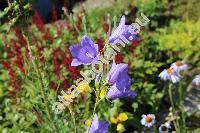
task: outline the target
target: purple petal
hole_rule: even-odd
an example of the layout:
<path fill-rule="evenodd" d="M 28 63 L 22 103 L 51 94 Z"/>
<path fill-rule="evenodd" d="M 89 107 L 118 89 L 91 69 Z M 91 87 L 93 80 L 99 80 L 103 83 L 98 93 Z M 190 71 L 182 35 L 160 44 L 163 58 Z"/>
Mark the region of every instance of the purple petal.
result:
<path fill-rule="evenodd" d="M 98 128 L 99 124 L 97 113 L 96 115 L 95 113 L 92 123 L 90 130 L 91 133 L 95 132 Z"/>
<path fill-rule="evenodd" d="M 109 43 L 113 44 L 114 43 L 115 45 L 116 41 L 115 43 L 116 40 L 121 40 L 125 42 L 125 43 L 129 41 L 138 41 L 138 38 L 136 34 L 133 34 L 129 32 L 129 26 L 131 25 L 125 25 L 125 16 L 122 16 L 121 20 L 120 21 L 119 25 L 114 31 L 109 38 Z M 122 39 L 123 36 L 126 40 Z"/>
<path fill-rule="evenodd" d="M 98 44 L 94 44 L 94 46 L 97 53 L 99 51 Z"/>
<path fill-rule="evenodd" d="M 97 131 L 94 133 L 107 133 L 109 124 L 108 122 L 100 122 L 99 127 Z"/>
<path fill-rule="evenodd" d="M 71 63 L 71 66 L 78 66 L 82 64 L 82 63 L 77 60 L 78 59 L 73 59 Z"/>
<path fill-rule="evenodd" d="M 70 46 L 70 51 L 74 59 L 72 63 L 73 66 L 77 66 L 82 64 L 87 65 L 89 65 L 96 62 L 98 59 L 99 61 L 98 50 L 98 45 L 94 44 L 92 40 L 85 35 L 82 39 L 80 44 L 76 45 Z"/>
<path fill-rule="evenodd" d="M 112 85 L 107 94 L 107 97 L 113 100 L 118 98 L 122 98 L 127 97 L 132 98 L 136 97 L 137 94 L 134 91 L 130 90 L 131 84 L 131 80 L 129 76 L 125 73 L 120 72 L 122 73 L 119 74 L 119 77 L 115 84 L 113 85 Z"/>
<path fill-rule="evenodd" d="M 116 84 L 115 82 L 115 84 L 111 86 L 111 87 L 107 93 L 106 96 L 111 99 L 115 99 L 119 97 L 121 95 L 121 91 L 117 89 Z"/>
<path fill-rule="evenodd" d="M 99 122 L 97 114 L 94 115 L 94 116 L 90 130 L 90 133 L 107 133 L 108 128 L 109 124 L 108 122 Z"/>
<path fill-rule="evenodd" d="M 81 48 L 81 46 L 79 45 L 73 45 L 69 47 L 71 53 L 74 58 L 76 58 Z"/>
<path fill-rule="evenodd" d="M 116 65 L 114 61 L 112 65 L 112 66 L 108 74 L 107 73 L 107 78 L 106 79 L 108 83 L 113 84 L 116 82 L 119 76 L 119 74 L 120 72 L 127 73 L 128 69 L 128 64 L 121 63 Z"/>

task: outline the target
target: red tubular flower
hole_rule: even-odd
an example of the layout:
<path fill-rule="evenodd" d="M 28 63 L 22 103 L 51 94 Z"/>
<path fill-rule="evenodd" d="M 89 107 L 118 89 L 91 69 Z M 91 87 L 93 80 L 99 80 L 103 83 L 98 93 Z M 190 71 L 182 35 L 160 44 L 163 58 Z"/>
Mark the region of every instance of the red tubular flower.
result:
<path fill-rule="evenodd" d="M 16 41 L 12 40 L 13 48 L 13 53 L 14 53 L 16 58 L 14 60 L 14 64 L 15 62 L 21 72 L 25 75 L 25 71 L 23 65 L 23 57 L 22 59 L 20 48 Z"/>
<path fill-rule="evenodd" d="M 19 80 L 18 82 L 17 77 L 13 69 L 12 68 L 12 62 L 9 62 L 13 60 L 10 59 L 14 58 L 14 61 L 18 60 L 19 61 L 19 59 L 17 59 L 15 59 L 15 55 L 19 58 L 18 47 L 16 46 L 15 45 L 12 51 L 11 48 L 7 46 L 4 48 L 7 52 L 13 53 L 12 54 L 12 56 L 7 56 L 8 60 L 8 61 L 3 61 L 1 62 L 4 69 L 8 71 L 8 73 L 10 80 L 10 85 L 16 90 L 20 90 L 21 86 Z M 21 72 L 24 73 L 25 73 L 23 67 L 21 63 L 23 62 L 16 62 L 18 63 L 16 63 L 18 67 L 19 67 Z M 18 55 L 16 55 L 17 52 Z M 20 59 L 21 60 L 21 57 Z"/>
<path fill-rule="evenodd" d="M 131 45 L 130 50 L 134 52 L 134 51 L 139 43 L 139 41 L 132 41 Z"/>
<path fill-rule="evenodd" d="M 69 70 L 71 78 L 73 79 L 77 79 L 79 74 L 80 74 L 80 72 L 76 67 L 70 66 L 69 66 L 68 70 Z"/>
<path fill-rule="evenodd" d="M 107 68 L 107 64 L 103 64 L 103 73 L 106 74 Z"/>
<path fill-rule="evenodd" d="M 57 84 L 52 81 L 50 81 L 50 88 L 54 90 L 57 90 L 58 84 Z"/>
<path fill-rule="evenodd" d="M 54 51 L 53 56 L 53 71 L 58 77 L 60 75 L 61 67 L 61 63 L 59 61 L 59 51 Z"/>
<path fill-rule="evenodd" d="M 76 24 L 76 25 L 79 31 L 80 29 L 81 31 L 82 20 L 83 19 L 79 16 L 78 15 L 78 20 Z"/>
<path fill-rule="evenodd" d="M 46 30 L 46 34 L 45 32 L 43 36 L 42 34 L 42 38 L 46 41 L 53 41 L 54 39 L 55 38 L 51 35 L 49 30 L 51 29 L 47 28 Z"/>
<path fill-rule="evenodd" d="M 139 43 L 139 41 L 132 41 L 130 49 L 132 52 L 132 57 L 136 57 L 138 55 L 135 54 L 135 50 Z"/>
<path fill-rule="evenodd" d="M 116 64 L 122 63 L 123 61 L 123 57 L 121 53 L 117 53 L 116 57 L 115 55 L 115 60 Z"/>
<path fill-rule="evenodd" d="M 51 14 L 51 22 L 56 22 L 54 21 L 58 20 L 57 12 L 55 7 L 54 6 Z"/>
<path fill-rule="evenodd" d="M 67 0 L 64 0 L 64 4 L 63 4 L 66 9 L 68 4 Z"/>
<path fill-rule="evenodd" d="M 9 77 L 11 81 L 10 83 L 13 88 L 15 88 L 15 90 L 19 90 L 21 87 L 20 83 L 18 82 L 20 81 L 17 81 L 15 73 L 13 69 L 11 67 L 9 70 Z"/>
<path fill-rule="evenodd" d="M 99 48 L 99 51 L 103 51 L 102 50 L 104 46 L 103 44 L 104 42 L 102 38 L 98 38 L 100 39 L 97 39 L 97 43 Z"/>
<path fill-rule="evenodd" d="M 39 59 L 43 64 L 45 60 L 43 53 L 42 55 L 42 53 L 45 47 L 43 46 L 39 46 L 41 45 L 36 44 L 37 50 L 37 54 L 39 55 Z"/>
<path fill-rule="evenodd" d="M 109 24 L 107 24 L 107 23 L 103 17 L 101 17 L 101 23 L 106 34 L 108 32 L 109 28 Z"/>
<path fill-rule="evenodd" d="M 54 73 L 58 76 L 60 75 L 61 67 L 61 65 L 65 66 L 66 70 L 68 70 L 70 75 L 72 79 L 77 79 L 79 74 L 80 74 L 80 71 L 75 67 L 71 66 L 72 57 L 71 54 L 68 58 L 66 55 L 64 52 L 65 51 L 59 50 L 55 50 L 57 51 L 54 51 L 53 55 L 54 69 Z"/>
<path fill-rule="evenodd" d="M 15 35 L 16 35 L 20 44 L 25 48 L 26 52 L 25 55 L 26 53 L 26 58 L 29 59 L 30 58 L 28 46 L 24 37 L 23 36 L 20 28 L 15 28 L 14 32 L 15 30 Z"/>
<path fill-rule="evenodd" d="M 67 79 L 64 79 L 61 85 L 63 90 L 68 90 L 69 86 L 70 87 L 69 83 Z"/>
<path fill-rule="evenodd" d="M 2 64 L 3 68 L 7 70 L 10 68 L 10 63 L 8 62 L 3 61 Z"/>
<path fill-rule="evenodd" d="M 33 21 L 36 26 L 38 29 L 39 30 L 41 31 L 39 32 L 44 32 L 45 30 L 44 24 L 38 12 L 39 11 L 35 11 L 35 13 L 33 17 Z"/>

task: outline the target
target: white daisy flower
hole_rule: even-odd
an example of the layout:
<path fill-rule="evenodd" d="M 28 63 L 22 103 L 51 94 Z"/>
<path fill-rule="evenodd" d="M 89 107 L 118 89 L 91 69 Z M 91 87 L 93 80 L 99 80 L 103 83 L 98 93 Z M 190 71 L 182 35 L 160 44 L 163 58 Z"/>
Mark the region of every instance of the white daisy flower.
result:
<path fill-rule="evenodd" d="M 170 123 L 171 122 L 167 122 L 163 124 L 159 127 L 159 133 L 169 133 L 169 129 L 171 128 Z"/>
<path fill-rule="evenodd" d="M 162 71 L 159 75 L 159 77 L 163 80 L 170 80 L 173 82 L 171 83 L 176 83 L 180 80 L 180 76 L 178 72 L 174 70 L 175 69 L 171 67 L 168 69 L 166 69 Z"/>
<path fill-rule="evenodd" d="M 186 64 L 182 61 L 177 61 L 173 63 L 172 63 L 171 67 L 176 71 L 179 72 L 183 70 L 187 70 L 188 69 L 188 65 Z"/>
<path fill-rule="evenodd" d="M 200 84 L 200 74 L 196 76 L 195 77 L 192 82 L 196 84 L 198 87 Z"/>
<path fill-rule="evenodd" d="M 141 121 L 140 121 L 142 125 L 149 127 L 153 126 L 153 125 L 155 122 L 155 115 L 153 114 L 148 114 L 146 115 L 142 115 L 142 117 Z"/>

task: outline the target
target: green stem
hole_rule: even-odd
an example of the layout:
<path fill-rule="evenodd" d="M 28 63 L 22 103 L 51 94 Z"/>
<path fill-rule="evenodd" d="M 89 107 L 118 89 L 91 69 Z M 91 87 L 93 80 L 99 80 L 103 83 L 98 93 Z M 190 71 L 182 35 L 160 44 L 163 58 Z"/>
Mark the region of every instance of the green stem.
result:
<path fill-rule="evenodd" d="M 96 86 L 96 92 L 95 90 L 96 97 L 95 104 L 93 110 L 93 111 L 92 115 L 93 113 L 92 117 L 93 119 L 96 111 L 96 109 L 99 103 L 102 99 L 99 100 L 99 86 Z M 91 125 L 90 123 L 89 130 L 86 132 L 89 133 L 91 126 Z"/>
<path fill-rule="evenodd" d="M 71 108 L 69 106 L 68 108 L 70 112 L 70 114 L 72 118 L 74 126 L 74 133 L 77 133 L 76 122 L 74 115 Z"/>
<path fill-rule="evenodd" d="M 173 102 L 172 89 L 172 84 L 169 83 L 169 87 L 168 91 L 171 105 L 172 107 L 172 111 L 174 112 L 175 111 L 175 107 Z"/>
<path fill-rule="evenodd" d="M 40 71 L 39 73 L 39 68 L 37 64 L 35 62 L 35 58 L 33 56 L 31 48 L 30 49 L 29 39 L 25 37 L 24 33 L 23 35 L 25 38 L 28 46 L 29 52 L 30 50 L 30 55 L 31 63 L 33 64 L 33 68 L 35 71 L 39 80 L 40 84 L 41 91 L 42 97 L 44 101 L 45 105 L 45 111 L 49 120 L 50 120 L 50 122 L 52 125 L 54 131 L 57 132 L 56 126 L 55 125 L 52 119 L 51 120 L 50 110 L 48 105 L 47 96 L 45 94 L 45 89 L 44 91 L 45 84 L 44 86 L 43 79 L 41 73 Z"/>
<path fill-rule="evenodd" d="M 175 108 L 173 100 L 172 89 L 172 84 L 169 83 L 169 89 L 168 90 L 170 101 L 172 107 L 172 111 L 173 117 L 176 113 L 175 112 Z M 179 133 L 179 130 L 178 125 L 179 125 L 176 117 L 176 122 L 173 121 L 174 127 L 175 125 L 175 130 Z"/>
<path fill-rule="evenodd" d="M 79 35 L 81 35 L 81 34 L 76 25 L 74 21 L 74 19 L 72 15 L 73 14 L 69 15 L 68 13 L 64 14 L 66 15 L 70 22 L 71 19 L 72 23 L 72 24 L 74 28 Z"/>
<path fill-rule="evenodd" d="M 182 85 L 180 81 L 179 84 L 178 90 L 179 94 L 179 105 L 182 105 L 182 100 L 183 96 Z"/>
<path fill-rule="evenodd" d="M 42 79 L 41 73 L 38 73 L 40 81 L 42 82 L 40 82 L 41 86 L 41 91 L 43 99 L 44 99 L 45 105 L 46 115 L 47 113 L 48 118 L 50 121 L 55 132 L 57 132 L 56 127 L 51 117 L 50 113 L 49 104 L 48 106 L 48 101 L 45 99 L 47 99 L 47 95 L 46 97 L 44 88 L 45 87 L 43 81 L 43 77 Z"/>
<path fill-rule="evenodd" d="M 153 126 L 154 132 L 155 133 L 157 133 L 157 129 L 156 125 Z"/>

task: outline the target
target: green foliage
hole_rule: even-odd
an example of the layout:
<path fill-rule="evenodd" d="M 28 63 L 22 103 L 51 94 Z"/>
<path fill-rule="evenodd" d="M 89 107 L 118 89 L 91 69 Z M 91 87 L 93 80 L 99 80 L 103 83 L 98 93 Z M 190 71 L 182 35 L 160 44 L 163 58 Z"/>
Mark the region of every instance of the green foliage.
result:
<path fill-rule="evenodd" d="M 156 32 L 154 37 L 155 39 L 158 43 L 158 49 L 165 52 L 169 56 L 173 56 L 173 57 L 169 59 L 169 62 L 173 61 L 175 57 L 176 58 L 183 59 L 188 62 L 193 63 L 191 64 L 195 65 L 199 63 L 200 53 L 198 52 L 200 49 L 200 42 L 199 38 L 200 30 L 200 21 L 194 22 L 196 23 L 188 22 L 182 22 L 172 21 L 169 27 L 167 28 L 163 28 L 157 29 L 157 32 Z"/>

